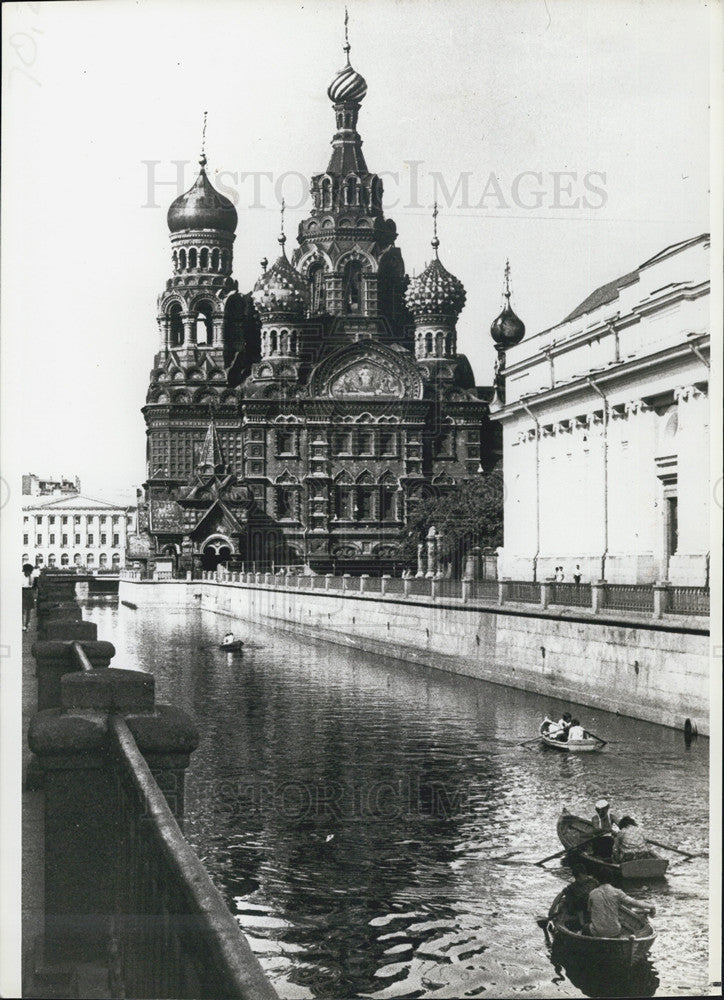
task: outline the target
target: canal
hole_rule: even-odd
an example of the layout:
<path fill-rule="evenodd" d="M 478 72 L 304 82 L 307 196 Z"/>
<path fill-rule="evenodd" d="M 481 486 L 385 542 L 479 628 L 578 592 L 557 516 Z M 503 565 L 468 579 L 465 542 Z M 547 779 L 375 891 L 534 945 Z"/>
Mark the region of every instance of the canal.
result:
<path fill-rule="evenodd" d="M 708 851 L 708 740 L 700 739 L 686 749 L 681 733 L 587 709 L 576 710 L 585 726 L 611 741 L 603 753 L 576 757 L 520 742 L 535 734 L 542 715 L 569 707 L 537 696 L 322 643 L 303 642 L 286 633 L 262 632 L 198 608 L 131 610 L 112 601 L 88 601 L 83 615 L 99 624 L 99 636 L 117 644 L 116 666 L 140 667 L 155 674 L 157 699 L 186 709 L 198 724 L 202 739 L 188 772 L 186 833 L 222 892 L 282 998 L 529 997 L 692 995 L 707 991 L 708 859 L 685 861 L 673 853 L 667 880 L 631 886 L 630 893 L 655 904 L 657 937 L 649 960 L 634 976 L 619 980 L 587 966 L 564 966 L 537 923 L 570 875 L 559 859 L 542 869 L 531 863 L 561 849 L 554 826 L 562 806 L 588 817 L 595 800 L 605 794 L 619 813 L 631 813 L 652 837 L 695 853 Z M 242 657 L 222 653 L 215 645 L 229 626 L 247 643 Z"/>

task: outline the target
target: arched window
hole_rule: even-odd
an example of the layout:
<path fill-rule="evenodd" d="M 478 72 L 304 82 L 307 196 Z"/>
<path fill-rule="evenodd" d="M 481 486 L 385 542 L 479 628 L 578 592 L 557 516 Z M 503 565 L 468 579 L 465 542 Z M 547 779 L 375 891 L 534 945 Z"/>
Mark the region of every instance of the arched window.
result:
<path fill-rule="evenodd" d="M 433 346 L 433 342 L 432 333 L 428 332 L 425 336 L 425 352 L 426 356 L 430 356 L 432 354 Z"/>
<path fill-rule="evenodd" d="M 36 567 L 40 567 L 43 565 L 44 561 L 44 557 L 41 555 L 37 555 L 35 561 Z"/>
<path fill-rule="evenodd" d="M 120 562 L 120 553 L 114 553 L 112 557 L 112 568 L 115 569 L 119 568 Z"/>
<path fill-rule="evenodd" d="M 94 554 L 89 552 L 86 558 L 86 565 L 89 567 L 93 566 L 95 561 Z"/>
<path fill-rule="evenodd" d="M 174 272 L 178 272 L 178 255 L 176 250 L 174 250 L 172 255 L 173 267 Z"/>
<path fill-rule="evenodd" d="M 182 316 L 182 305 L 178 302 L 173 302 L 168 309 L 169 331 L 169 338 L 171 347 L 177 347 L 182 345 L 184 341 L 184 328 Z"/>
<path fill-rule="evenodd" d="M 332 209 L 332 181 L 330 177 L 325 177 L 322 182 L 322 207 L 326 209 Z"/>
<path fill-rule="evenodd" d="M 211 253 L 211 270 L 218 273 L 219 267 L 220 253 L 218 248 L 214 248 Z"/>
<path fill-rule="evenodd" d="M 272 329 L 269 333 L 269 354 L 273 355 L 277 353 L 277 331 Z"/>
<path fill-rule="evenodd" d="M 69 557 L 67 553 L 63 553 L 61 556 L 61 566 L 68 566 L 69 564 Z"/>
<path fill-rule="evenodd" d="M 74 565 L 77 566 L 81 566 L 82 564 L 82 556 L 78 553 L 77 552 L 74 556 Z"/>
<path fill-rule="evenodd" d="M 453 353 L 452 340 L 452 333 L 448 333 L 446 337 L 445 352 L 447 357 L 451 357 Z"/>
<path fill-rule="evenodd" d="M 183 247 L 179 252 L 179 267 L 182 271 L 186 269 L 186 251 Z"/>
<path fill-rule="evenodd" d="M 360 312 L 361 306 L 362 264 L 358 261 L 353 260 L 347 262 L 344 269 L 343 284 L 343 299 L 345 312 Z"/>
<path fill-rule="evenodd" d="M 324 266 L 322 262 L 317 262 L 309 269 L 310 307 L 310 311 L 312 315 L 324 312 L 325 308 Z"/>
<path fill-rule="evenodd" d="M 202 248 L 200 252 L 200 268 L 206 270 L 208 269 L 209 263 L 209 252 L 207 248 Z"/>
<path fill-rule="evenodd" d="M 289 338 L 289 352 L 292 356 L 296 356 L 297 352 L 297 336 L 296 332 L 292 331 Z"/>
<path fill-rule="evenodd" d="M 209 345 L 213 343 L 213 307 L 208 301 L 203 301 L 196 306 L 196 318 L 195 325 L 196 341 L 197 345 Z"/>
<path fill-rule="evenodd" d="M 105 568 L 107 565 L 107 553 L 101 553 L 99 559 L 99 568 Z"/>
<path fill-rule="evenodd" d="M 220 257 L 221 263 L 221 269 L 222 273 L 228 273 L 229 258 L 229 254 L 227 250 L 223 250 Z"/>
<path fill-rule="evenodd" d="M 190 269 L 197 267 L 197 250 L 194 248 L 190 248 L 188 255 L 188 265 Z"/>
<path fill-rule="evenodd" d="M 346 183 L 346 202 L 348 205 L 352 205 L 356 204 L 356 196 L 357 182 L 355 177 L 349 177 Z"/>
<path fill-rule="evenodd" d="M 436 355 L 439 357 L 444 355 L 444 336 L 442 332 L 438 332 L 436 335 Z"/>
<path fill-rule="evenodd" d="M 56 563 L 56 558 L 55 554 L 51 553 L 50 553 L 48 557 L 48 566 L 50 567 L 54 567 Z"/>
<path fill-rule="evenodd" d="M 279 342 L 280 350 L 280 354 L 283 356 L 287 356 L 289 352 L 289 335 L 287 330 L 282 330 L 280 334 Z"/>

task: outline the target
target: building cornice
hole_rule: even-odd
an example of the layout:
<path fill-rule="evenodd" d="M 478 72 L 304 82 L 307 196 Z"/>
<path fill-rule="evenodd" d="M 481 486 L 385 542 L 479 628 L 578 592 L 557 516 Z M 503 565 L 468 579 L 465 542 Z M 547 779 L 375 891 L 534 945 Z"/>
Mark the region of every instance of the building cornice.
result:
<path fill-rule="evenodd" d="M 594 369 L 582 375 L 543 391 L 522 396 L 519 400 L 509 403 L 497 410 L 491 410 L 490 419 L 503 422 L 525 412 L 528 405 L 560 402 L 580 394 L 582 389 L 586 394 L 591 392 L 589 378 L 602 386 L 610 386 L 633 375 L 641 375 L 652 369 L 670 362 L 693 356 L 692 347 L 709 352 L 710 334 L 692 334 L 687 341 L 647 356 L 615 363 L 604 369 Z M 700 381 L 708 381 L 708 375 Z"/>

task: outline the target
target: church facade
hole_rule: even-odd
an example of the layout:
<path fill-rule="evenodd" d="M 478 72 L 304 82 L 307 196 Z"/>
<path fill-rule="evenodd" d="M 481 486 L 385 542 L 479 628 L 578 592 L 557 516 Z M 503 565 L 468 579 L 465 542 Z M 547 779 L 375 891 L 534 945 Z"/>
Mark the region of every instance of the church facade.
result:
<path fill-rule="evenodd" d="M 346 63 L 327 89 L 336 122 L 328 168 L 311 179 L 312 213 L 300 224 L 295 248 L 288 256 L 282 218 L 279 259 L 264 269 L 250 294 L 242 294 L 231 274 L 237 211 L 210 183 L 203 153 L 195 185 L 172 204 L 168 212 L 173 272 L 157 302 L 160 339 L 143 413 L 147 424 L 147 479 L 140 520 L 144 541 L 137 554 L 148 560 L 169 559 L 175 572 L 212 568 L 221 561 L 232 567 L 266 569 L 273 565 L 303 565 L 319 572 L 390 572 L 402 570 L 398 548 L 415 505 L 493 467 L 499 455 L 495 426 L 487 419 L 493 388 L 477 387 L 467 358 L 458 352 L 456 323 L 465 301 L 465 289 L 440 261 L 435 212 L 432 262 L 414 279 L 407 277 L 394 222 L 384 216 L 382 180 L 367 168 L 357 124 L 367 82 L 351 67 L 347 42 Z"/>

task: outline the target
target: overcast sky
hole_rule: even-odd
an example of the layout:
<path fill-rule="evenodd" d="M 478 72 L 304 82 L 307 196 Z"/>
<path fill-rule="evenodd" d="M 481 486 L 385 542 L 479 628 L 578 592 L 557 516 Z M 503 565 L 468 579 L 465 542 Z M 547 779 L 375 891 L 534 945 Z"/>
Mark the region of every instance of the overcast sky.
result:
<path fill-rule="evenodd" d="M 194 181 L 203 112 L 208 111 L 207 151 L 211 176 L 236 192 L 239 213 L 234 272 L 243 292 L 258 278 L 261 257 L 276 257 L 279 196 L 289 203 L 287 230 L 292 237 L 307 211 L 301 179 L 326 168 L 335 121 L 325 87 L 343 63 L 343 7 L 340 3 L 238 0 L 97 2 L 4 4 L 3 229 L 3 384 L 16 427 L 24 428 L 13 464 L 21 471 L 80 475 L 85 493 L 103 495 L 141 483 L 144 477 L 145 433 L 141 410 L 157 341 L 156 298 L 171 271 L 166 209 L 177 192 L 173 183 L 149 188 L 151 160 L 156 181 L 176 181 L 176 161 L 187 161 L 182 188 Z M 708 230 L 708 132 L 710 7 L 698 0 L 447 2 L 350 0 L 351 63 L 369 82 L 358 124 L 369 169 L 382 174 L 408 272 L 419 271 L 430 258 L 431 208 L 437 182 L 441 261 L 464 282 L 469 297 L 459 322 L 459 349 L 469 356 L 479 385 L 491 383 L 493 362 L 488 326 L 500 309 L 504 262 L 510 256 L 515 308 L 532 334 L 559 321 L 596 286 L 626 272 L 671 243 Z"/>

